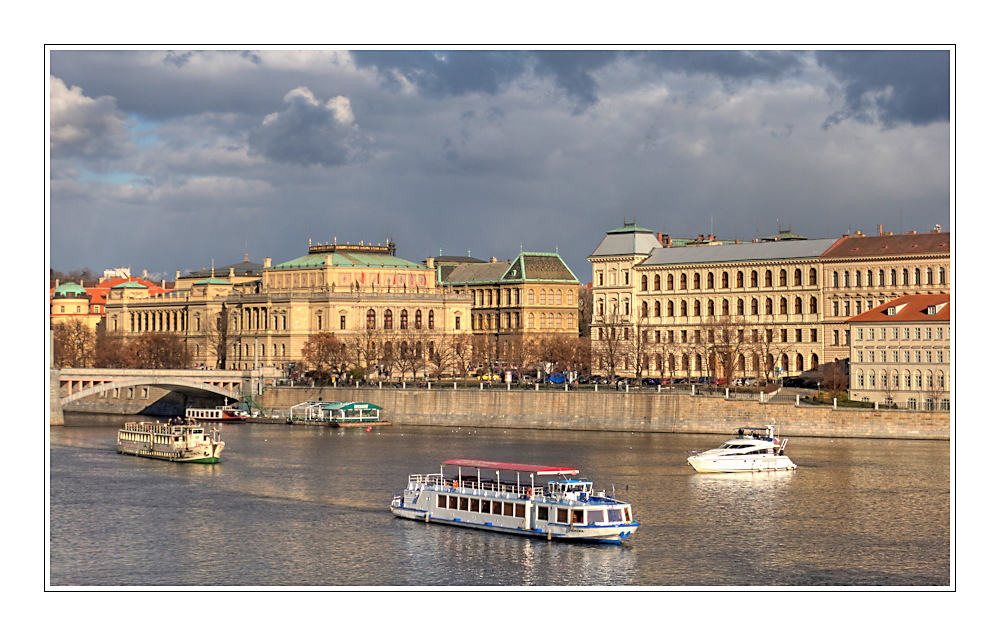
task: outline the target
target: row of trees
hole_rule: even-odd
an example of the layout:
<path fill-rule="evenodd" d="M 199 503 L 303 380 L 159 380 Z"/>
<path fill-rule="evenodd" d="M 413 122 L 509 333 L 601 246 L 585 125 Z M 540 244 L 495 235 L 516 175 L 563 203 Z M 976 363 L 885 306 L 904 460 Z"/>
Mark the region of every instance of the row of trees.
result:
<path fill-rule="evenodd" d="M 658 332 L 650 327 L 647 318 L 643 317 L 634 322 L 617 313 L 610 313 L 595 325 L 599 335 L 594 344 L 594 353 L 602 374 L 612 377 L 624 370 L 640 379 L 654 369 L 660 377 L 673 377 L 676 372 L 683 369 L 685 378 L 689 369 L 699 375 L 730 379 L 748 374 L 772 381 L 775 363 L 792 352 L 793 343 L 781 337 L 780 327 L 774 326 L 757 327 L 749 325 L 744 316 L 710 316 L 700 324 L 683 329 L 673 328 L 674 337 L 669 339 L 667 331 Z M 746 365 L 745 371 L 739 367 L 741 358 Z M 669 362 L 671 355 L 676 362 L 672 367 Z M 751 363 L 757 359 L 757 368 Z"/>
<path fill-rule="evenodd" d="M 539 368 L 545 371 L 565 371 L 588 372 L 590 362 L 590 341 L 573 336 L 553 336 L 534 338 L 506 338 L 499 343 L 489 335 L 454 334 L 433 340 L 414 340 L 400 333 L 376 329 L 370 329 L 359 335 L 340 337 L 332 333 L 313 334 L 302 350 L 303 364 L 320 380 L 327 381 L 333 376 L 350 373 L 360 378 L 376 374 L 405 378 L 426 377 L 439 380 L 444 375 L 463 377 L 476 370 L 511 369 L 525 370 Z"/>
<path fill-rule="evenodd" d="M 140 369 L 187 368 L 191 365 L 191 357 L 182 338 L 174 334 L 160 333 L 147 333 L 127 340 L 119 336 L 112 336 L 100 327 L 96 332 L 80 321 L 74 320 L 55 324 L 52 330 L 52 362 L 57 367 L 135 368 Z"/>

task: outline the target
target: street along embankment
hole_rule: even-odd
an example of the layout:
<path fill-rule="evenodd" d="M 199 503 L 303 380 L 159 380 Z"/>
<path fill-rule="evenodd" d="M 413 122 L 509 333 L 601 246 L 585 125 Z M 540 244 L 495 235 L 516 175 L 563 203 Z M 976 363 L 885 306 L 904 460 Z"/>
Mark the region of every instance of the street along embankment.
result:
<path fill-rule="evenodd" d="M 693 395 L 681 390 L 657 392 L 631 392 L 578 390 L 564 391 L 445 389 L 271 387 L 261 397 L 261 406 L 271 415 L 287 414 L 288 407 L 310 400 L 371 402 L 383 406 L 383 416 L 394 422 L 408 425 L 636 432 L 726 434 L 739 427 L 764 425 L 774 420 L 782 436 L 950 440 L 951 413 L 886 409 L 839 408 L 741 400 L 728 400 L 721 396 Z"/>

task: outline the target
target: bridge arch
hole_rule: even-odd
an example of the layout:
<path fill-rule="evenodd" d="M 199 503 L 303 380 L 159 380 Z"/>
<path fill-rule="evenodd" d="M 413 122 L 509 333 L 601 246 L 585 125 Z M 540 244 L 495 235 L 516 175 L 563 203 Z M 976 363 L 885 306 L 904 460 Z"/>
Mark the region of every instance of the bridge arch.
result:
<path fill-rule="evenodd" d="M 155 386 L 188 395 L 200 397 L 218 396 L 232 400 L 239 400 L 241 396 L 240 392 L 228 390 L 208 383 L 177 378 L 167 378 L 160 380 L 150 377 L 138 377 L 99 384 L 73 393 L 60 398 L 60 404 L 64 406 L 77 400 L 102 393 L 110 390 L 140 386 Z"/>

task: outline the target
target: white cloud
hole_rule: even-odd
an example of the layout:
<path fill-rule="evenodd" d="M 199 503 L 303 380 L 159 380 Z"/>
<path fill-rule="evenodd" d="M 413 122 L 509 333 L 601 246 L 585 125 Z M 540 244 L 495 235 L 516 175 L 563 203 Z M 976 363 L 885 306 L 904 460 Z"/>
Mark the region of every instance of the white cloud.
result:
<path fill-rule="evenodd" d="M 117 106 L 115 99 L 109 96 L 91 98 L 84 95 L 80 86 L 69 87 L 59 78 L 50 75 L 50 147 L 54 156 L 80 156 L 106 159 L 122 156 L 131 137 L 126 125 L 127 117 Z"/>

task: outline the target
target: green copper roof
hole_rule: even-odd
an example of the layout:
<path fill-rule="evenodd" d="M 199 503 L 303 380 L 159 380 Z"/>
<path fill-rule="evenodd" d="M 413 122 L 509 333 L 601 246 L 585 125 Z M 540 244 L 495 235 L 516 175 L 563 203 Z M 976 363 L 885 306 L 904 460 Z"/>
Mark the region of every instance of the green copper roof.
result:
<path fill-rule="evenodd" d="M 134 281 L 129 281 L 114 286 L 112 289 L 121 289 L 125 288 L 142 289 L 146 289 L 146 287 Z"/>
<path fill-rule="evenodd" d="M 86 289 L 76 283 L 69 282 L 59 285 L 53 292 L 54 296 L 67 296 L 71 294 L 79 296 L 87 296 Z"/>
<path fill-rule="evenodd" d="M 651 230 L 639 227 L 634 223 L 626 223 L 622 227 L 607 232 L 607 234 L 636 233 L 653 233 L 653 231 Z"/>
<path fill-rule="evenodd" d="M 385 254 L 374 254 L 361 252 L 355 253 L 347 253 L 332 252 L 309 254 L 272 267 L 273 270 L 287 270 L 324 267 L 327 257 L 330 257 L 332 267 L 371 267 L 417 269 L 423 269 L 423 266 L 397 257 Z"/>
<path fill-rule="evenodd" d="M 231 285 L 230 281 L 223 280 L 216 278 L 208 278 L 203 280 L 193 283 L 193 285 Z"/>

